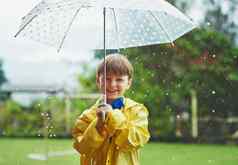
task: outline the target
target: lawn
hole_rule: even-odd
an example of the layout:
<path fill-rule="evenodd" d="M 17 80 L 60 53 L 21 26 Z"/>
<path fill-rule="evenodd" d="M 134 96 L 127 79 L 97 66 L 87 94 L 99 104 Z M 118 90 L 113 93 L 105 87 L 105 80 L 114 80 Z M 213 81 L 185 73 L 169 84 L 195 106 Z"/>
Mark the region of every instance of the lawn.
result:
<path fill-rule="evenodd" d="M 149 143 L 142 149 L 141 156 L 141 164 L 144 165 L 238 165 L 238 146 L 227 145 L 222 145 L 186 144 L 164 143 Z M 51 140 L 45 141 L 41 139 L 0 139 L 0 165 L 66 165 L 79 165 L 79 159 L 77 154 L 72 154 L 72 142 L 69 140 Z M 47 149 L 51 154 L 55 154 L 55 156 L 49 157 L 48 161 L 38 160 L 33 160 L 28 158 L 30 153 L 44 153 Z M 64 156 L 60 156 L 58 155 L 63 154 L 58 151 L 66 151 Z"/>

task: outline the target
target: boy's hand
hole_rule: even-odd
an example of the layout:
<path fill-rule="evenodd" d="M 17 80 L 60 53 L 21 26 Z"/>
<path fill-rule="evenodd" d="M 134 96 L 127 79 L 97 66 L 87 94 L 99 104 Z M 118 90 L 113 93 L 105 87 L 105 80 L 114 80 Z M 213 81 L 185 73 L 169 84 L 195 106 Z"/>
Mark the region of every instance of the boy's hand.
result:
<path fill-rule="evenodd" d="M 99 105 L 96 111 L 96 113 L 97 117 L 100 122 L 104 122 L 103 119 L 104 121 L 104 116 L 106 118 L 108 112 L 112 111 L 112 109 L 111 105 L 107 104 L 101 104 L 103 105 Z M 104 115 L 105 113 L 105 116 Z"/>
<path fill-rule="evenodd" d="M 112 109 L 111 105 L 107 104 L 103 104 L 105 105 L 101 105 L 97 108 L 96 113 L 98 120 L 96 126 L 97 131 L 103 136 L 107 136 L 107 133 L 105 128 L 104 127 L 104 121 L 108 113 L 108 112 L 112 111 Z M 104 117 L 102 116 L 105 115 Z"/>

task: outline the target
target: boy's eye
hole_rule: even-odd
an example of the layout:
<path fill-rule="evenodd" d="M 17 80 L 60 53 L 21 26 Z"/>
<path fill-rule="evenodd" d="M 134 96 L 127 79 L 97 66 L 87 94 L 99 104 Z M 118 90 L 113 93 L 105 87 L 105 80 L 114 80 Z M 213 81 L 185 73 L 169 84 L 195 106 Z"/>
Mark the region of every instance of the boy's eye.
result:
<path fill-rule="evenodd" d="M 121 78 L 117 79 L 117 81 L 124 81 L 122 80 L 124 79 Z"/>

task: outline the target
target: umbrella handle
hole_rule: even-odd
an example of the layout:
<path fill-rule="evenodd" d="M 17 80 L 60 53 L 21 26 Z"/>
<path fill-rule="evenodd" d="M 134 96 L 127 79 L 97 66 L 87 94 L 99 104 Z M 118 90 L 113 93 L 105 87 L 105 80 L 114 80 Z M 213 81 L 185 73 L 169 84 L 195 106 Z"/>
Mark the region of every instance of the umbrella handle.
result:
<path fill-rule="evenodd" d="M 106 115 L 105 111 L 102 111 L 102 120 L 104 123 Z"/>
<path fill-rule="evenodd" d="M 106 115 L 105 111 L 102 111 L 101 116 L 103 123 L 105 121 Z M 107 106 L 105 105 L 107 104 L 102 104 L 98 106 L 98 108 L 103 107 Z"/>

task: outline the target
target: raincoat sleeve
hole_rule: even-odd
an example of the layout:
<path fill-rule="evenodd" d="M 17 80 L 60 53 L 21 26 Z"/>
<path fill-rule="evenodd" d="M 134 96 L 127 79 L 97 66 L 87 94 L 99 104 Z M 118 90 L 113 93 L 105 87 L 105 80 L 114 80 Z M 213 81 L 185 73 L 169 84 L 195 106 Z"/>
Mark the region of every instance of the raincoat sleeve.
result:
<path fill-rule="evenodd" d="M 74 147 L 80 154 L 85 155 L 89 155 L 93 154 L 95 150 L 96 150 L 100 147 L 104 140 L 104 137 L 100 135 L 96 129 L 96 127 L 97 119 L 95 114 L 93 114 L 92 110 L 86 110 L 83 114 L 79 116 L 79 117 L 76 121 L 74 128 L 72 130 L 72 135 L 75 140 L 74 145 Z"/>
<path fill-rule="evenodd" d="M 127 110 L 127 115 L 124 115 L 122 111 L 117 110 L 110 113 L 109 112 L 107 123 L 108 131 L 112 133 L 116 131 L 115 136 L 115 141 L 116 145 L 123 149 L 130 150 L 128 149 L 136 148 L 140 147 L 147 143 L 150 137 L 150 135 L 148 129 L 148 112 L 145 106 L 139 104 L 135 106 L 134 106 Z"/>

